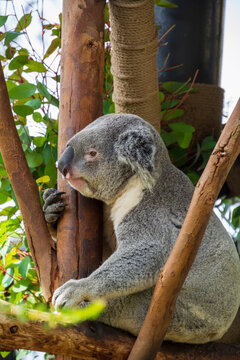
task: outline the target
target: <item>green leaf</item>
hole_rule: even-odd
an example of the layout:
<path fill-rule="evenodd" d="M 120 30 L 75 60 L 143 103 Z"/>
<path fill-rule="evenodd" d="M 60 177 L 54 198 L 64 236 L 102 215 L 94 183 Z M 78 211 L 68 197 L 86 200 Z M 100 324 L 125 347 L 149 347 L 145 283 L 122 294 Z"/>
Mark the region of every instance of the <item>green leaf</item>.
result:
<path fill-rule="evenodd" d="M 10 62 L 9 66 L 9 70 L 13 70 L 18 69 L 22 67 L 26 64 L 27 64 L 29 60 L 28 61 L 28 56 L 20 55 L 16 57 Z"/>
<path fill-rule="evenodd" d="M 172 144 L 176 142 L 176 137 L 174 132 L 168 132 L 163 129 L 161 129 L 161 136 L 164 142 L 167 147 Z"/>
<path fill-rule="evenodd" d="M 43 156 L 39 153 L 35 152 L 31 152 L 26 154 L 26 157 L 28 164 L 29 167 L 32 168 L 40 166 L 43 162 Z"/>
<path fill-rule="evenodd" d="M 159 6 L 161 7 L 174 8 L 178 8 L 178 5 L 170 2 L 166 0 L 155 0 L 154 3 Z"/>
<path fill-rule="evenodd" d="M 168 121 L 178 117 L 180 117 L 184 114 L 184 110 L 182 109 L 176 109 L 173 111 L 168 111 L 164 112 L 167 114 L 164 117 L 165 120 Z"/>
<path fill-rule="evenodd" d="M 18 37 L 18 36 L 22 35 L 22 33 L 10 31 L 6 33 L 5 41 L 5 45 L 9 45 L 11 41 L 12 41 Z"/>
<path fill-rule="evenodd" d="M 13 87 L 9 92 L 9 98 L 12 99 L 23 99 L 31 96 L 34 94 L 36 90 L 36 86 L 32 84 L 28 83 L 23 83 L 25 84 L 21 84 L 18 86 Z"/>
<path fill-rule="evenodd" d="M 45 54 L 43 59 L 45 59 L 51 55 L 59 46 L 60 48 L 61 42 L 60 38 L 56 38 L 54 39 L 53 39 Z"/>
<path fill-rule="evenodd" d="M 239 227 L 240 223 L 240 206 L 238 207 L 237 207 L 233 210 L 232 215 L 232 223 L 235 228 Z"/>
<path fill-rule="evenodd" d="M 169 81 L 162 84 L 162 87 L 168 92 L 172 94 L 173 93 L 181 94 L 185 93 L 190 90 L 191 84 L 188 84 L 180 82 L 173 81 Z"/>
<path fill-rule="evenodd" d="M 5 203 L 9 198 L 9 196 L 5 194 L 0 192 L 0 205 Z"/>
<path fill-rule="evenodd" d="M 194 186 L 195 185 L 196 185 L 200 177 L 195 171 L 189 171 L 187 174 L 188 178 L 190 179 Z"/>
<path fill-rule="evenodd" d="M 211 152 L 214 148 L 216 144 L 216 142 L 214 138 L 212 137 L 214 136 L 209 136 L 205 138 L 204 138 L 201 145 L 201 150 L 204 151 L 209 151 Z"/>
<path fill-rule="evenodd" d="M 39 91 L 49 102 L 51 104 L 57 107 L 59 107 L 59 100 L 50 94 L 47 89 L 45 85 L 39 82 L 37 82 L 37 84 Z"/>
<path fill-rule="evenodd" d="M 169 99 L 163 102 L 161 106 L 162 110 L 167 110 L 173 108 L 181 102 L 179 101 L 181 100 L 177 99 L 172 98 L 174 99 Z"/>
<path fill-rule="evenodd" d="M 29 26 L 32 20 L 32 14 L 30 13 L 26 14 L 25 13 L 19 21 L 16 27 L 15 31 L 19 32 Z"/>
<path fill-rule="evenodd" d="M 15 105 L 13 108 L 14 112 L 19 115 L 22 116 L 27 116 L 32 114 L 34 110 L 32 107 L 25 105 Z"/>
<path fill-rule="evenodd" d="M 28 288 L 31 283 L 31 281 L 27 279 L 25 280 L 20 280 L 13 286 L 12 291 L 16 293 L 22 292 L 28 289 Z"/>
<path fill-rule="evenodd" d="M 4 25 L 6 22 L 8 18 L 8 16 L 0 16 L 0 27 Z"/>
<path fill-rule="evenodd" d="M 165 98 L 165 94 L 163 92 L 159 91 L 159 102 L 162 103 L 163 102 Z"/>
<path fill-rule="evenodd" d="M 27 64 L 28 70 L 25 70 L 25 72 L 35 72 L 42 73 L 47 71 L 47 70 L 44 65 L 40 62 L 35 61 L 33 60 L 29 60 L 29 62 Z"/>
<path fill-rule="evenodd" d="M 1 356 L 4 358 L 8 356 L 11 352 L 2 351 L 4 352 L 0 352 Z"/>
<path fill-rule="evenodd" d="M 26 278 L 28 271 L 30 267 L 30 264 L 31 260 L 29 256 L 25 256 L 23 260 L 21 261 L 19 266 L 18 267 L 19 272 L 23 278 Z"/>
<path fill-rule="evenodd" d="M 39 137 L 35 137 L 33 140 L 34 145 L 37 147 L 42 147 L 47 140 L 47 139 L 46 137 L 38 136 Z"/>
<path fill-rule="evenodd" d="M 51 186 L 52 184 L 53 188 L 57 181 L 57 172 L 55 163 L 52 157 L 51 157 L 49 161 L 47 163 L 44 170 L 44 174 L 49 176 L 51 181 Z"/>
<path fill-rule="evenodd" d="M 31 107 L 35 110 L 41 107 L 41 101 L 38 99 L 32 99 L 28 101 L 24 104 L 29 106 Z"/>
<path fill-rule="evenodd" d="M 176 132 L 185 133 L 193 133 L 195 130 L 195 128 L 191 125 L 181 122 L 177 122 L 175 123 L 171 123 L 170 122 L 169 127 Z"/>
<path fill-rule="evenodd" d="M 190 132 L 186 132 L 184 133 L 176 133 L 176 138 L 178 143 L 180 147 L 184 149 L 188 148 L 189 145 L 192 139 L 192 133 Z"/>
<path fill-rule="evenodd" d="M 42 115 L 38 112 L 34 112 L 33 116 L 33 120 L 36 122 L 38 122 L 38 123 L 43 121 Z"/>
<path fill-rule="evenodd" d="M 2 286 L 6 288 L 11 285 L 14 280 L 12 277 L 13 277 L 14 273 L 14 269 L 12 268 L 7 268 L 7 274 L 6 272 L 2 281 Z"/>

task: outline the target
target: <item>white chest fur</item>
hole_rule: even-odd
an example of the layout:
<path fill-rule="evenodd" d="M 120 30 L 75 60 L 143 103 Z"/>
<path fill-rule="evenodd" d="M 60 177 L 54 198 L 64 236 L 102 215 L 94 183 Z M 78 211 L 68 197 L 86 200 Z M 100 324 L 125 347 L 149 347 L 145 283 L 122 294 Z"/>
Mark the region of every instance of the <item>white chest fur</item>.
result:
<path fill-rule="evenodd" d="M 121 192 L 120 194 L 114 203 L 112 207 L 110 217 L 111 215 L 111 219 L 113 222 L 114 228 L 115 230 L 128 213 L 140 202 L 143 196 L 144 185 L 143 184 L 141 180 L 135 175 L 135 176 L 131 177 L 126 186 Z"/>

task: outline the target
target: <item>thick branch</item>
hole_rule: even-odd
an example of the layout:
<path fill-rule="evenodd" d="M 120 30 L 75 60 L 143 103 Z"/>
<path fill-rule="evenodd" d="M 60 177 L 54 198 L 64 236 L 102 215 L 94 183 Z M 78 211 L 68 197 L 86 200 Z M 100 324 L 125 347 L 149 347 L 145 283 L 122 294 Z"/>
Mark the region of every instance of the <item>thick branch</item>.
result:
<path fill-rule="evenodd" d="M 141 330 L 130 356 L 128 360 L 147 360 L 154 359 L 156 353 L 163 339 L 174 312 L 175 303 L 179 292 L 194 260 L 196 255 L 205 231 L 215 202 L 222 186 L 234 162 L 240 151 L 240 98 L 215 147 L 206 167 L 197 185 L 187 214 L 183 225 L 173 249 L 166 263 L 161 271 L 148 312 Z"/>
<path fill-rule="evenodd" d="M 64 151 L 67 141 L 76 133 L 102 114 L 102 99 L 104 64 L 104 14 L 105 0 L 73 0 L 63 0 L 63 9 L 62 51 L 60 113 L 59 122 L 59 156 Z M 83 277 L 87 276 L 100 265 L 102 244 L 101 238 L 102 234 L 102 204 L 95 200 L 84 198 L 74 190 L 59 175 L 58 182 L 59 189 L 66 192 L 68 204 L 63 216 L 58 225 L 58 243 L 57 254 L 59 271 L 55 288 L 72 278 Z"/>
<path fill-rule="evenodd" d="M 26 161 L 20 140 L 15 126 L 14 119 L 12 114 L 8 95 L 1 64 L 0 65 L 0 149 L 8 175 L 10 180 L 20 208 L 23 219 L 25 229 L 28 242 L 44 295 L 47 301 L 50 299 L 52 290 L 52 279 L 54 275 L 55 265 L 55 253 L 51 246 L 52 240 L 49 234 L 43 214 L 37 185 L 33 178 Z"/>
<path fill-rule="evenodd" d="M 123 360 L 127 359 L 134 342 L 134 337 L 124 332 L 96 322 L 86 322 L 77 327 L 60 327 L 46 331 L 45 323 L 37 322 L 21 322 L 10 318 L 5 315 L 0 314 L 0 351 L 11 350 L 18 348 L 35 350 L 64 355 L 86 360 L 104 359 Z M 201 345 L 193 345 L 165 343 L 157 355 L 156 360 L 175 360 L 176 358 L 180 360 L 210 360 L 214 359 L 235 360 L 240 358 L 240 345 L 211 344 Z"/>

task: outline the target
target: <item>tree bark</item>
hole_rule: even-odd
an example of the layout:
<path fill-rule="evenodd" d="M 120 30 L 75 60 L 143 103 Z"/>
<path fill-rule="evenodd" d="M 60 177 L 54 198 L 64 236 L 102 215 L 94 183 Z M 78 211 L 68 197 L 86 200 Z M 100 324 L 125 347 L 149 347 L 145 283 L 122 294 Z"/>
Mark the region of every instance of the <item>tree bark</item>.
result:
<path fill-rule="evenodd" d="M 154 17 L 154 0 L 110 0 L 109 5 L 109 9 L 111 29 L 111 39 L 112 49 L 111 58 L 112 66 L 111 70 L 114 78 L 114 90 L 113 99 L 115 103 L 115 108 L 117 113 L 132 113 L 138 115 L 147 121 L 155 127 L 158 132 L 160 129 L 160 107 L 158 93 L 158 85 L 157 62 L 156 58 L 158 47 L 157 32 Z"/>
<path fill-rule="evenodd" d="M 67 141 L 76 133 L 102 114 L 102 99 L 104 68 L 104 14 L 105 0 L 73 0 L 63 0 L 62 52 L 60 112 L 59 125 L 59 156 L 64 151 Z M 74 190 L 59 175 L 58 182 L 59 190 L 66 193 L 68 205 L 58 225 L 57 248 L 58 272 L 55 288 L 61 285 L 70 279 L 87 276 L 100 265 L 102 256 L 102 204 L 95 200 L 84 198 Z"/>
<path fill-rule="evenodd" d="M 8 175 L 10 180 L 21 211 L 28 243 L 34 262 L 43 293 L 46 300 L 49 301 L 53 290 L 53 280 L 56 268 L 56 256 L 51 237 L 48 231 L 46 223 L 44 218 L 37 185 L 33 178 L 28 166 L 16 128 L 10 105 L 8 94 L 1 64 L 0 65 L 0 149 Z"/>
<path fill-rule="evenodd" d="M 86 360 L 104 359 L 123 360 L 127 359 L 133 345 L 135 338 L 124 332 L 96 322 L 85 322 L 78 326 L 64 327 L 59 326 L 55 329 L 46 330 L 45 324 L 41 322 L 21 322 L 15 319 L 12 319 L 5 315 L 0 314 L 0 351 L 9 351 L 17 348 L 28 349 L 50 353 L 58 354 L 58 359 L 70 359 L 73 357 Z M 193 360 L 213 360 L 236 360 L 240 358 L 240 345 L 212 344 L 199 345 L 177 344 L 167 342 L 162 345 L 161 351 L 157 355 L 156 360 Z"/>
<path fill-rule="evenodd" d="M 129 360 L 147 360 L 154 359 L 157 352 L 161 344 L 174 313 L 174 309 L 177 297 L 196 255 L 208 223 L 215 201 L 232 165 L 240 152 L 240 98 L 222 133 L 213 151 L 206 167 L 197 185 L 188 211 L 184 222 L 176 242 L 170 255 L 159 276 L 148 312 L 141 330 L 129 357 Z"/>

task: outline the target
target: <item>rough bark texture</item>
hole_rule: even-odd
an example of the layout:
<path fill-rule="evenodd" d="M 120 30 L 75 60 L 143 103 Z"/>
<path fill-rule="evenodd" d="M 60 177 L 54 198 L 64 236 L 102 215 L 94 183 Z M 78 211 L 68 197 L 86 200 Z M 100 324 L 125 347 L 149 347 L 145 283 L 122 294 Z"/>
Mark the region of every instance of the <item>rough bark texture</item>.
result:
<path fill-rule="evenodd" d="M 104 57 L 104 12 L 105 0 L 63 0 L 63 7 L 62 55 L 61 80 L 60 114 L 59 125 L 59 157 L 62 153 L 70 137 L 90 123 L 102 113 L 102 100 Z M 73 190 L 59 175 L 58 182 L 59 190 L 66 192 L 68 204 L 63 216 L 58 225 L 57 251 L 58 269 L 58 275 L 55 287 L 59 286 L 70 279 L 87 276 L 100 265 L 102 244 L 101 238 L 102 218 L 102 206 L 100 202 L 84 198 Z"/>
<path fill-rule="evenodd" d="M 237 104 L 215 147 L 206 167 L 196 187 L 189 209 L 175 245 L 166 263 L 160 273 L 149 309 L 143 325 L 136 342 L 129 357 L 129 360 L 147 360 L 154 359 L 157 352 L 166 332 L 174 312 L 175 303 L 179 292 L 194 260 L 208 223 L 215 201 L 232 165 L 240 152 L 240 98 Z"/>
<path fill-rule="evenodd" d="M 140 116 L 151 124 L 159 131 L 160 127 L 160 109 L 158 93 L 158 85 L 157 62 L 156 57 L 158 49 L 157 32 L 154 17 L 154 4 L 153 0 L 110 0 L 109 8 L 111 31 L 112 55 L 111 53 L 112 69 L 111 69 L 114 79 L 114 91 L 113 98 L 117 113 L 132 113 Z"/>
<path fill-rule="evenodd" d="M 21 212 L 28 242 L 37 272 L 44 296 L 49 301 L 53 290 L 52 284 L 56 266 L 56 255 L 52 245 L 52 240 L 47 227 L 43 214 L 39 196 L 38 187 L 34 180 L 27 164 L 20 140 L 16 129 L 13 116 L 11 110 L 8 94 L 1 64 L 0 65 L 0 149 L 8 175 L 14 190 Z"/>
<path fill-rule="evenodd" d="M 106 360 L 110 359 L 115 360 L 126 360 L 133 345 L 135 338 L 126 333 L 96 322 L 86 322 L 77 327 L 60 327 L 46 331 L 46 329 L 42 323 L 38 322 L 29 322 L 23 323 L 0 314 L 0 351 L 12 350 L 18 348 L 29 349 L 58 354 L 58 359 L 70 360 L 73 357 L 86 360 L 93 360 L 97 359 Z M 240 345 L 210 344 L 198 345 L 175 344 L 166 342 L 162 346 L 161 350 L 157 355 L 156 360 L 213 360 L 238 360 L 240 357 Z"/>

